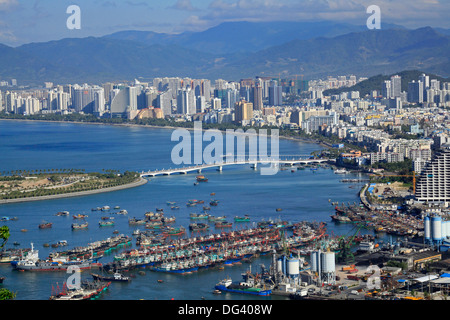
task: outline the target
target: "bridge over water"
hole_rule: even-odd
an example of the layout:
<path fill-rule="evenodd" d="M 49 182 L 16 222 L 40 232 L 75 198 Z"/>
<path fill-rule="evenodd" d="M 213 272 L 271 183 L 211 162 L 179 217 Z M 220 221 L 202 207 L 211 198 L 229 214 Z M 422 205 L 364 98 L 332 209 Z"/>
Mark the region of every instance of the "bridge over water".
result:
<path fill-rule="evenodd" d="M 313 164 L 317 164 L 325 162 L 335 162 L 335 159 L 315 158 L 311 158 L 311 156 L 298 156 L 284 155 L 272 160 L 270 157 L 264 158 L 250 157 L 246 157 L 234 159 L 231 162 L 229 159 L 225 161 L 211 163 L 207 163 L 185 167 L 173 168 L 164 169 L 144 172 L 140 173 L 141 177 L 152 177 L 160 175 L 185 174 L 192 172 L 201 173 L 203 169 L 216 168 L 221 172 L 224 166 L 240 165 L 244 165 L 248 164 L 252 166 L 252 168 L 257 169 L 258 165 L 286 166 Z"/>

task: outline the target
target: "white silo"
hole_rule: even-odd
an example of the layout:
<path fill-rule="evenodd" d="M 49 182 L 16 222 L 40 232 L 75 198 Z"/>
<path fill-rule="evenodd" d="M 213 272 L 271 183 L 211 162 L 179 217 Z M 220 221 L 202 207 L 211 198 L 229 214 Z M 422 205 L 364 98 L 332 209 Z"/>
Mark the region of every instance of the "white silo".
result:
<path fill-rule="evenodd" d="M 450 238 L 450 220 L 447 220 L 446 227 L 447 225 L 447 229 L 446 232 L 447 238 Z"/>
<path fill-rule="evenodd" d="M 444 220 L 442 220 L 441 227 L 441 239 L 446 239 L 447 235 L 447 227 L 448 221 Z"/>
<path fill-rule="evenodd" d="M 441 230 L 442 221 L 441 217 L 437 216 L 433 216 L 431 219 L 431 236 L 434 243 L 440 243 L 442 240 L 442 228 Z"/>
<path fill-rule="evenodd" d="M 314 272 L 320 273 L 320 249 L 319 251 L 315 251 L 311 252 L 310 257 L 311 271 Z"/>
<path fill-rule="evenodd" d="M 424 236 L 425 242 L 431 242 L 431 232 L 430 217 L 428 214 L 424 219 Z"/>
<path fill-rule="evenodd" d="M 287 261 L 287 273 L 288 277 L 293 278 L 298 278 L 299 276 L 300 268 L 299 259 L 297 258 L 289 258 Z"/>
<path fill-rule="evenodd" d="M 321 277 L 323 282 L 330 284 L 334 284 L 336 280 L 336 276 L 335 257 L 335 253 L 330 251 L 326 252 L 321 253 Z"/>

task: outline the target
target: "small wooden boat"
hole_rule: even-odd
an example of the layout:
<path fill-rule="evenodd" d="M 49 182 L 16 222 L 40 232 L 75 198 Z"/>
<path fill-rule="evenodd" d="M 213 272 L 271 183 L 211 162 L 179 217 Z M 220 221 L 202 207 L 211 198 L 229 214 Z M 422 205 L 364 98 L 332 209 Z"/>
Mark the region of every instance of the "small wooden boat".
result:
<path fill-rule="evenodd" d="M 73 218 L 76 219 L 83 219 L 88 217 L 88 215 L 80 214 L 76 215 L 74 215 Z"/>
<path fill-rule="evenodd" d="M 45 222 L 40 224 L 39 225 L 39 229 L 51 228 L 52 227 L 52 223 L 50 222 Z"/>

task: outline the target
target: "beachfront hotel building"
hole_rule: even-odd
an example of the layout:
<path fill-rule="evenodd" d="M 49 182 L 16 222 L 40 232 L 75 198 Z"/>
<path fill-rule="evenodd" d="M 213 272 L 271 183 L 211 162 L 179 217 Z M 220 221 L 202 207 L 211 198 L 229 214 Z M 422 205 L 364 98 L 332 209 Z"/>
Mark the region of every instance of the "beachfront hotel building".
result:
<path fill-rule="evenodd" d="M 447 205 L 450 203 L 450 145 L 445 145 L 437 151 L 432 159 L 425 166 L 422 170 L 417 180 L 416 187 L 416 192 L 415 196 L 418 201 L 429 203 L 443 203 Z"/>

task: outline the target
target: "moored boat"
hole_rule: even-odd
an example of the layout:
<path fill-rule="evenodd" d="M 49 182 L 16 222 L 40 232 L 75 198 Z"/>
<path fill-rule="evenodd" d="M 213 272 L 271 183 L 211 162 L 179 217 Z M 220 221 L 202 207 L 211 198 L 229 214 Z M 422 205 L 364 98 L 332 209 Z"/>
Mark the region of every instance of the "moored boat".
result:
<path fill-rule="evenodd" d="M 196 175 L 196 180 L 199 182 L 206 182 L 208 181 L 208 177 L 207 179 L 206 177 L 202 175 L 198 175 L 197 177 Z"/>
<path fill-rule="evenodd" d="M 94 279 L 94 280 L 107 281 L 127 282 L 131 281 L 131 278 L 123 275 L 123 274 L 116 272 L 113 275 L 109 276 L 102 275 L 98 274 L 91 274 Z"/>
<path fill-rule="evenodd" d="M 52 227 L 52 223 L 50 222 L 44 222 L 40 224 L 39 225 L 39 229 L 51 228 Z"/>
<path fill-rule="evenodd" d="M 216 290 L 228 292 L 246 294 L 262 296 L 270 296 L 272 292 L 272 290 L 271 289 L 267 289 L 261 288 L 254 286 L 247 282 L 233 283 L 231 279 L 225 279 L 221 281 L 215 286 Z"/>
<path fill-rule="evenodd" d="M 236 216 L 234 219 L 235 222 L 248 222 L 250 221 L 250 217 L 247 215 L 243 216 L 245 217 Z"/>
<path fill-rule="evenodd" d="M 86 223 L 76 224 L 78 223 L 73 223 L 72 225 L 72 229 L 84 229 L 88 227 L 88 222 L 84 222 Z"/>

